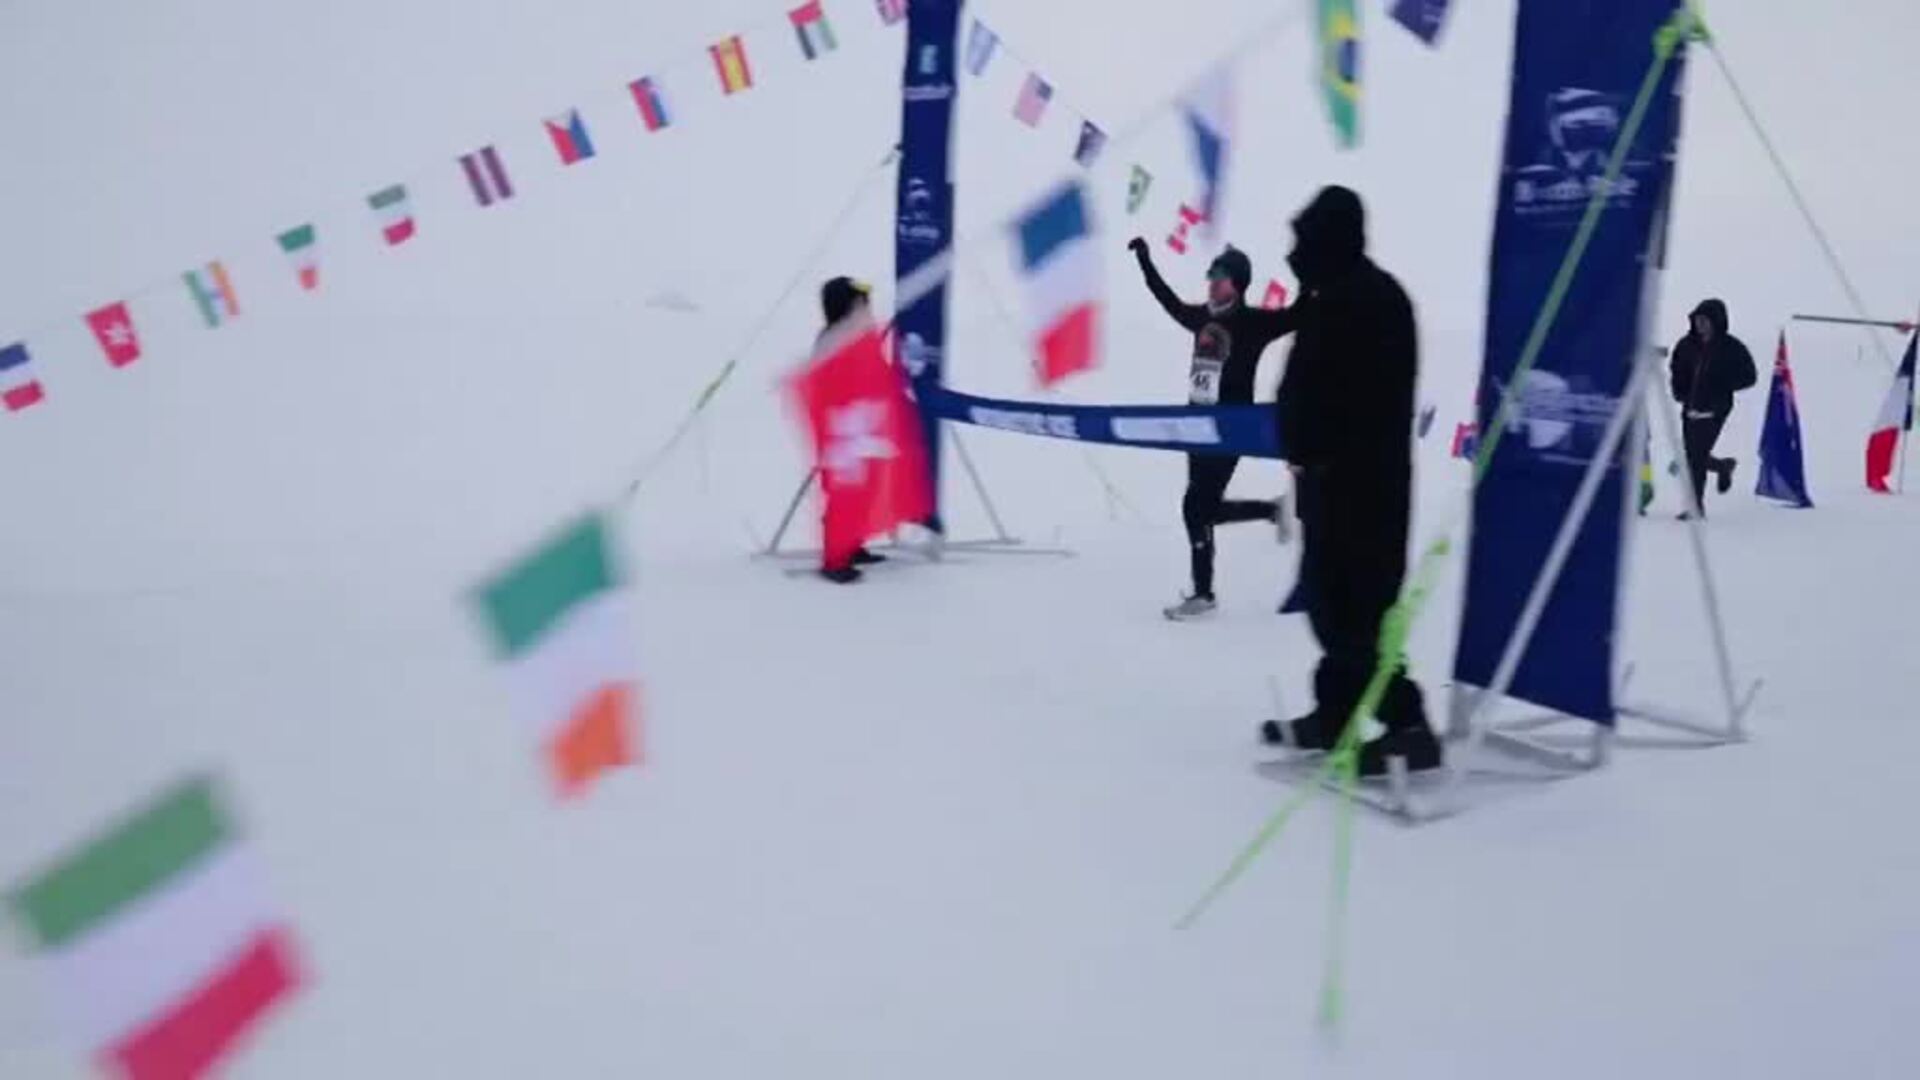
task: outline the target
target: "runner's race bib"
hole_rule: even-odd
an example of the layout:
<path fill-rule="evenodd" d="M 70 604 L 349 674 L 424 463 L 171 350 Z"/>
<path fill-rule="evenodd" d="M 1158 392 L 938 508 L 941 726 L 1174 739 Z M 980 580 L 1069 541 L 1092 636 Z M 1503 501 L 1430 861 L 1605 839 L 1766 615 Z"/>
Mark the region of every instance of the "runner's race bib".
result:
<path fill-rule="evenodd" d="M 1219 403 L 1222 375 L 1226 358 L 1230 351 L 1230 340 L 1225 328 L 1216 323 L 1210 323 L 1197 334 L 1190 372 L 1190 404 L 1211 406 Z"/>
<path fill-rule="evenodd" d="M 1221 361 L 1197 356 L 1193 359 L 1190 374 L 1190 404 L 1211 406 L 1219 403 L 1220 381 L 1224 365 Z"/>

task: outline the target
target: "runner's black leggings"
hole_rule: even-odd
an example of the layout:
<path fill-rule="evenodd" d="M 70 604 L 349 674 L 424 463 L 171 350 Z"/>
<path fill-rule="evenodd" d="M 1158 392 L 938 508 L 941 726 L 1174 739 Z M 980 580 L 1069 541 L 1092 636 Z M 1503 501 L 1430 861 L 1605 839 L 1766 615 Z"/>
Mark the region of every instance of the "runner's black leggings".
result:
<path fill-rule="evenodd" d="M 1710 472 L 1718 472 L 1730 464 L 1729 459 L 1715 458 L 1712 451 L 1728 419 L 1724 412 L 1705 415 L 1683 415 L 1683 440 L 1686 459 L 1694 491 L 1701 505 L 1695 508 L 1703 511 L 1706 492 L 1707 477 Z"/>
<path fill-rule="evenodd" d="M 1191 568 L 1194 596 L 1213 597 L 1214 559 L 1214 527 L 1219 524 L 1273 519 L 1274 505 L 1270 501 L 1227 500 L 1224 495 L 1240 460 L 1237 456 L 1192 454 L 1188 456 L 1189 478 L 1183 501 L 1182 511 L 1191 551 Z"/>

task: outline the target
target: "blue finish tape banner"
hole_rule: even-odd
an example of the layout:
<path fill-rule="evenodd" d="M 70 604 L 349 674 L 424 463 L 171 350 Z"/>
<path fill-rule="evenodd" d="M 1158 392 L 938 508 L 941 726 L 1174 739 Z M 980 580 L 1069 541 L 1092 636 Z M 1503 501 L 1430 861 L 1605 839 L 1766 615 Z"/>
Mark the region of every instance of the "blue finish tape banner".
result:
<path fill-rule="evenodd" d="M 953 232 L 954 196 L 950 166 L 953 110 L 956 95 L 955 58 L 961 0 L 915 0 L 908 8 L 907 48 L 902 83 L 902 127 L 897 195 L 895 265 L 897 283 L 949 248 Z M 947 289 L 944 282 L 895 315 L 900 357 L 912 380 L 916 398 L 924 402 L 937 394 L 943 381 L 946 340 Z M 937 419 L 925 408 L 922 412 L 934 505 L 929 527 L 939 530 L 941 440 Z"/>
<path fill-rule="evenodd" d="M 919 398 L 924 418 L 936 423 L 942 420 L 1044 437 L 1151 449 L 1270 458 L 1282 457 L 1281 442 L 1272 405 L 1180 406 L 1097 406 L 990 399 L 943 389 L 931 396 Z"/>
<path fill-rule="evenodd" d="M 1676 13 L 1677 0 L 1521 0 L 1491 266 L 1485 357 L 1478 398 L 1480 430 L 1488 430 L 1589 204 L 1598 195 L 1605 209 L 1534 368 L 1519 389 L 1516 411 L 1476 492 L 1464 613 L 1455 666 L 1456 681 L 1481 688 L 1489 685 L 1550 547 L 1624 392 L 1643 343 L 1643 292 L 1657 252 L 1679 132 L 1682 53 L 1667 66 L 1617 178 L 1606 179 L 1610 156 L 1655 60 L 1654 35 Z M 1638 458 L 1636 440 L 1628 439 L 1607 466 L 1604 481 L 1510 689 L 1512 696 L 1603 723 L 1613 722 L 1614 645 L 1630 470 Z"/>

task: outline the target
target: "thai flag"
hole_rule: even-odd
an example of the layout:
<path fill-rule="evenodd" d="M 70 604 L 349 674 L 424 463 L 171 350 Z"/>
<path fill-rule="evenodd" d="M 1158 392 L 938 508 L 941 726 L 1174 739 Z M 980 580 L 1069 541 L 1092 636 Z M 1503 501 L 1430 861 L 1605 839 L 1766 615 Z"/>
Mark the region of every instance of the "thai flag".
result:
<path fill-rule="evenodd" d="M 1221 68 L 1210 76 L 1188 99 L 1184 108 L 1202 184 L 1199 210 L 1208 230 L 1214 228 L 1221 216 L 1225 175 L 1232 134 L 1232 78 L 1230 68 Z"/>
<path fill-rule="evenodd" d="M 595 149 L 580 112 L 574 109 L 563 115 L 547 119 L 544 124 L 563 165 L 572 165 L 595 156 Z"/>
<path fill-rule="evenodd" d="M 1914 428 L 1914 402 L 1916 371 L 1916 352 L 1920 347 L 1920 333 L 1911 340 L 1881 409 L 1879 417 L 1866 448 L 1866 485 L 1875 492 L 1890 494 L 1900 437 Z"/>
<path fill-rule="evenodd" d="M 1102 273 L 1089 226 L 1088 202 L 1081 184 L 1071 182 L 1055 191 L 1017 221 L 1015 229 L 1021 271 L 1025 279 L 1036 349 L 1036 371 L 1042 386 L 1050 386 L 1074 373 L 1095 366 L 1097 358 L 1097 321 Z"/>
<path fill-rule="evenodd" d="M 0 349 L 0 402 L 9 412 L 17 412 L 43 401 L 44 393 L 34 371 L 31 359 L 25 345 L 16 343 Z"/>

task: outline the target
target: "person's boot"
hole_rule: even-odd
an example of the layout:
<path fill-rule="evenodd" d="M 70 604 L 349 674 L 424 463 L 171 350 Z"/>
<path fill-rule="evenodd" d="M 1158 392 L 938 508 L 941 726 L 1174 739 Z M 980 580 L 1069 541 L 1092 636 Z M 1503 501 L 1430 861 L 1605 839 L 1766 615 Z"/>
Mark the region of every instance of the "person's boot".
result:
<path fill-rule="evenodd" d="M 1163 609 L 1163 613 L 1167 619 L 1175 621 L 1187 621 L 1202 618 L 1213 613 L 1218 605 L 1212 596 L 1191 595 L 1184 598 L 1179 604 Z"/>
<path fill-rule="evenodd" d="M 1337 742 L 1340 734 L 1340 726 L 1317 711 L 1295 720 L 1268 720 L 1263 722 L 1260 729 L 1262 741 L 1268 745 L 1298 751 L 1331 751 Z"/>
<path fill-rule="evenodd" d="M 1438 769 L 1443 763 L 1443 750 L 1439 740 L 1430 727 L 1420 724 L 1393 729 L 1360 747 L 1358 775 L 1364 779 L 1389 775 L 1391 758 L 1403 759 L 1408 773 L 1416 773 Z"/>
<path fill-rule="evenodd" d="M 839 567 L 822 567 L 818 574 L 825 580 L 837 584 L 845 585 L 859 582 L 863 576 L 862 572 L 856 567 L 850 565 Z"/>
<path fill-rule="evenodd" d="M 855 567 L 873 565 L 886 562 L 886 557 L 863 546 L 855 550 L 851 558 L 851 562 Z"/>
<path fill-rule="evenodd" d="M 1730 492 L 1733 484 L 1734 475 L 1737 464 L 1737 459 L 1722 459 L 1716 463 L 1717 491 L 1724 495 Z"/>

